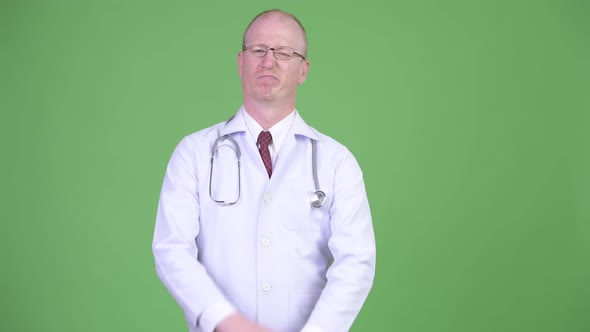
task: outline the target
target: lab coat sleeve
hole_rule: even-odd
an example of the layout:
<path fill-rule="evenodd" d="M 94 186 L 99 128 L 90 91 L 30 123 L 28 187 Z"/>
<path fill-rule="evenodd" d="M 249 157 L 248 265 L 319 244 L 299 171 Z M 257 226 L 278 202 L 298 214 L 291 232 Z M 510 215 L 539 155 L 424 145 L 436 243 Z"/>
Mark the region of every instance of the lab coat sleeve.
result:
<path fill-rule="evenodd" d="M 356 160 L 349 151 L 345 149 L 339 165 L 335 168 L 333 201 L 330 210 L 331 218 L 330 222 L 331 236 L 328 242 L 328 246 L 333 256 L 334 260 L 327 272 L 327 283 L 304 329 L 332 332 L 348 331 L 359 312 L 372 286 L 375 272 L 376 254 L 375 241 L 370 211 L 361 170 Z"/>
<path fill-rule="evenodd" d="M 227 301 L 204 267 L 198 260 L 198 249 L 196 243 L 196 238 L 199 233 L 199 205 L 196 148 L 186 137 L 176 148 L 169 162 L 161 191 L 152 246 L 157 273 L 163 283 L 184 311 L 189 326 L 199 326 L 199 331 L 211 332 L 219 322 L 235 311 L 233 305 Z M 202 160 L 199 165 L 207 165 Z"/>

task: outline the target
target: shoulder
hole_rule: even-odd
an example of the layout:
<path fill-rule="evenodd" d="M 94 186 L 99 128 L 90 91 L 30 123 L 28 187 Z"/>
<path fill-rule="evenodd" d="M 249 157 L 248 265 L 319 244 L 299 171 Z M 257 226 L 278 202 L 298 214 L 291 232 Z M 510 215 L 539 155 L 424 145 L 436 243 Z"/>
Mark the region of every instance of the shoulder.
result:
<path fill-rule="evenodd" d="M 172 158 L 180 158 L 186 162 L 195 162 L 203 157 L 197 157 L 200 156 L 209 155 L 211 150 L 212 143 L 219 135 L 220 130 L 223 128 L 225 122 L 221 122 L 211 126 L 183 136 L 177 144 L 173 151 Z"/>
<path fill-rule="evenodd" d="M 318 148 L 321 147 L 329 151 L 338 152 L 342 153 L 349 150 L 344 144 L 332 137 L 319 131 L 315 127 L 309 126 L 310 130 L 314 133 L 316 137 L 310 137 L 317 141 Z"/>
<path fill-rule="evenodd" d="M 216 124 L 189 134 L 183 137 L 177 146 L 189 146 L 195 148 L 211 147 L 211 142 L 218 137 L 221 130 L 224 126 L 225 122 L 221 122 Z"/>
<path fill-rule="evenodd" d="M 332 137 L 323 133 L 312 127 L 310 127 L 312 131 L 314 131 L 317 136 L 317 142 L 318 156 L 327 158 L 331 160 L 337 164 L 347 161 L 356 163 L 356 159 L 350 150 L 344 144 Z"/>

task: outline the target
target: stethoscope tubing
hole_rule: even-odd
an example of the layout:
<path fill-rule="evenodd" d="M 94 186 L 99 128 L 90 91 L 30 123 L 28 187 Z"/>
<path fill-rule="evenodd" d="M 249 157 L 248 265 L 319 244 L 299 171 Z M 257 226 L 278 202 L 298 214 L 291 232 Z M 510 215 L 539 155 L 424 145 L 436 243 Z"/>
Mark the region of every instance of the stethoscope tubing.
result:
<path fill-rule="evenodd" d="M 241 197 L 241 151 L 239 145 L 235 139 L 229 135 L 224 135 L 218 137 L 213 143 L 211 151 L 210 168 L 209 195 L 212 200 L 218 203 L 229 205 L 233 205 L 237 203 Z M 231 147 L 234 151 L 236 156 L 237 161 L 238 177 L 238 196 L 235 201 L 216 200 L 213 196 L 212 191 L 213 165 L 216 152 L 217 154 L 218 144 L 226 139 L 230 140 L 233 146 Z"/>
<path fill-rule="evenodd" d="M 215 140 L 211 148 L 210 170 L 209 189 L 210 198 L 217 203 L 228 205 L 233 205 L 237 203 L 241 196 L 241 170 L 240 168 L 241 152 L 239 145 L 235 139 L 229 135 L 222 135 Z M 215 156 L 219 147 L 219 143 L 226 139 L 232 143 L 232 148 L 235 152 L 238 168 L 238 196 L 236 200 L 232 202 L 233 201 L 218 200 L 213 197 L 212 192 L 213 167 Z M 315 191 L 310 198 L 310 203 L 313 208 L 320 208 L 325 204 L 326 198 L 326 194 L 320 189 L 317 171 L 317 142 L 313 139 L 311 139 L 312 149 L 312 171 Z"/>
<path fill-rule="evenodd" d="M 317 142 L 311 138 L 312 150 L 312 170 L 315 189 L 316 191 L 311 195 L 310 202 L 311 206 L 315 208 L 319 208 L 323 206 L 325 202 L 326 198 L 326 194 L 320 190 L 318 177 L 317 170 L 317 145 L 316 147 Z"/>

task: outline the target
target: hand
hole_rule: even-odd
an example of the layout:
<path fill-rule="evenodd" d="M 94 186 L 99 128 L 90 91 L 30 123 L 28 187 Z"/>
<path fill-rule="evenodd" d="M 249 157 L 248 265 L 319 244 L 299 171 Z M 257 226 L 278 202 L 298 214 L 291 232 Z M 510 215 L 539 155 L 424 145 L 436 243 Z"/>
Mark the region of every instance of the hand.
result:
<path fill-rule="evenodd" d="M 215 328 L 214 332 L 272 332 L 271 330 L 265 327 L 261 326 L 238 313 L 236 313 L 221 321 Z"/>

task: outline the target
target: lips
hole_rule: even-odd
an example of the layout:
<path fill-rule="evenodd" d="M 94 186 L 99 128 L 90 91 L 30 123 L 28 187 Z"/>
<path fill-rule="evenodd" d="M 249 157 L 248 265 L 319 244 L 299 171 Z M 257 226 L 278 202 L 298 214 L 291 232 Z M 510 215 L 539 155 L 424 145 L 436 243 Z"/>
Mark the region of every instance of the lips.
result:
<path fill-rule="evenodd" d="M 265 75 L 261 75 L 256 78 L 261 79 L 276 79 L 274 80 L 278 79 L 272 75 L 266 74 Z"/>

